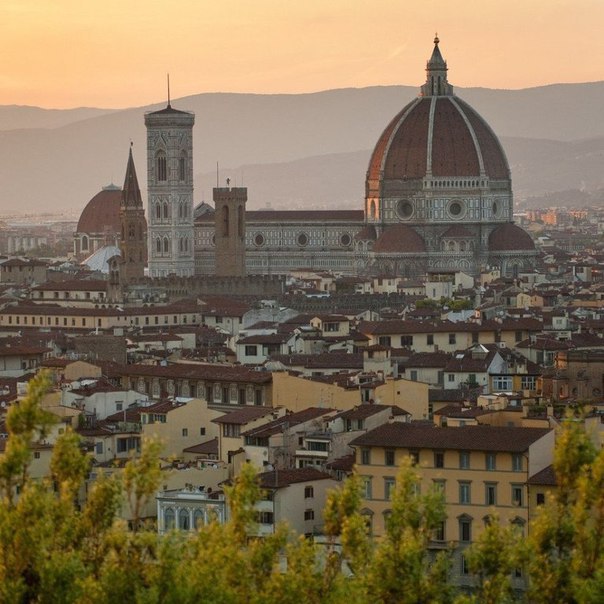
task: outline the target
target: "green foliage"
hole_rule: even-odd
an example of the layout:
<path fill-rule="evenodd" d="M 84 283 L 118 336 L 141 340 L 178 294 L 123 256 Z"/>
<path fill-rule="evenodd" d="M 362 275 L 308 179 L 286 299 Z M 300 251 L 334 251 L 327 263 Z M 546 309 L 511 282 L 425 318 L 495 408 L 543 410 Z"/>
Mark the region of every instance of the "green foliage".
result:
<path fill-rule="evenodd" d="M 427 494 L 419 495 L 420 475 L 416 468 L 411 465 L 411 458 L 401 464 L 392 498 L 391 512 L 387 523 L 385 536 L 377 545 L 365 579 L 370 601 L 387 603 L 452 602 L 454 592 L 448 583 L 449 551 L 445 549 L 434 555 L 429 548 L 436 531 L 446 518 L 444 495 L 435 486 Z"/>
<path fill-rule="evenodd" d="M 162 536 L 140 523 L 144 503 L 153 497 L 160 482 L 159 464 L 160 442 L 145 440 L 139 456 L 132 457 L 122 473 L 97 476 L 81 508 L 77 502 L 89 470 L 88 457 L 82 452 L 78 436 L 69 429 L 58 438 L 54 448 L 49 479 L 35 481 L 29 475 L 32 443 L 47 433 L 52 418 L 39 406 L 47 384 L 43 375 L 33 382 L 28 397 L 9 411 L 7 422 L 9 437 L 4 455 L 0 459 L 0 602 L 170 604 L 213 602 L 220 604 L 268 604 L 461 603 L 502 604 L 515 601 L 510 578 L 515 568 L 523 567 L 529 579 L 529 602 L 574 602 L 582 604 L 601 602 L 604 591 L 604 453 L 596 451 L 576 420 L 565 422 L 559 436 L 554 465 L 560 488 L 540 510 L 527 538 L 494 520 L 465 552 L 475 584 L 473 594 L 457 594 L 449 582 L 451 550 L 446 544 L 436 555 L 432 536 L 446 516 L 444 497 L 436 489 L 419 495 L 419 470 L 407 462 L 400 468 L 391 502 L 391 512 L 383 538 L 374 541 L 369 535 L 362 509 L 362 480 L 356 475 L 330 494 L 324 513 L 327 546 L 318 546 L 280 526 L 271 536 L 256 536 L 256 506 L 262 495 L 254 469 L 247 464 L 227 491 L 230 508 L 229 522 L 218 524 L 216 520 L 192 533 L 175 531 Z M 134 519 L 131 531 L 117 516 L 125 500 Z"/>

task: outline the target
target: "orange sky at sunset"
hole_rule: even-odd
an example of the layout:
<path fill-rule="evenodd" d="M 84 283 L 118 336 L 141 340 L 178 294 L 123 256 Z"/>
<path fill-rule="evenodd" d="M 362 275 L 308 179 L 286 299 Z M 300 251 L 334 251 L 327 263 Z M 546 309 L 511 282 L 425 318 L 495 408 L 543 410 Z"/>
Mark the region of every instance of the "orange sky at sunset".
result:
<path fill-rule="evenodd" d="M 165 98 L 165 73 L 171 73 L 173 98 L 209 91 L 272 93 L 299 93 L 335 88 L 398 84 L 421 85 L 435 30 L 439 34 L 443 55 L 448 60 L 450 83 L 459 86 L 521 88 L 559 82 L 584 82 L 604 79 L 604 0 L 227 0 L 102 0 L 2 0 L 0 6 L 2 67 L 0 73 L 0 104 L 35 105 L 56 108 L 90 106 L 119 108 L 159 102 Z"/>

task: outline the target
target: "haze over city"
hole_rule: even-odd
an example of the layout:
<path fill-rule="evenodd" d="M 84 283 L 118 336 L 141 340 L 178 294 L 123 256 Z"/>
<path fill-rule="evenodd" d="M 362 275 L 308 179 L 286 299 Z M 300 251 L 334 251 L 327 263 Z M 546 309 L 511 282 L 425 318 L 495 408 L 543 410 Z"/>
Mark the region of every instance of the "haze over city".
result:
<path fill-rule="evenodd" d="M 604 49 L 600 28 L 604 18 L 604 3 L 597 0 L 513 0 L 506 2 L 483 0 L 406 2 L 382 0 L 372 3 L 311 0 L 301 3 L 266 0 L 247 2 L 229 0 L 218 3 L 183 0 L 170 8 L 165 2 L 134 0 L 126 3 L 116 0 L 81 2 L 73 0 L 9 0 L 0 7 L 3 29 L 0 50 L 6 59 L 0 77 L 0 104 L 34 105 L 48 108 L 93 107 L 120 108 L 157 102 L 165 98 L 165 73 L 171 72 L 173 98 L 213 91 L 264 93 L 302 93 L 334 88 L 400 84 L 418 85 L 418 67 L 425 63 L 428 45 L 436 30 L 446 45 L 447 61 L 456 68 L 451 82 L 461 87 L 522 88 L 560 82 L 583 82 L 601 80 Z"/>

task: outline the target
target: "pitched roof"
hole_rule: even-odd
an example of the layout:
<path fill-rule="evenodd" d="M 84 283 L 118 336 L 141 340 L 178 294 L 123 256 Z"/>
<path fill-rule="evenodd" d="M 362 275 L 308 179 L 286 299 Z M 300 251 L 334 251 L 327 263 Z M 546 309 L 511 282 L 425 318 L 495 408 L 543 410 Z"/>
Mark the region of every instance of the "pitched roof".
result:
<path fill-rule="evenodd" d="M 213 439 L 196 445 L 194 445 L 183 449 L 183 452 L 198 454 L 214 455 L 218 455 L 218 436 Z"/>
<path fill-rule="evenodd" d="M 338 415 L 339 418 L 346 419 L 364 419 L 383 411 L 390 410 L 393 416 L 408 415 L 410 414 L 403 409 L 394 405 L 371 404 L 367 403 L 356 406 L 352 409 L 343 412 Z"/>
<path fill-rule="evenodd" d="M 282 488 L 293 484 L 328 479 L 333 480 L 332 476 L 326 473 L 311 467 L 302 468 L 279 470 L 258 474 L 261 488 Z"/>
<path fill-rule="evenodd" d="M 351 441 L 350 446 L 397 447 L 412 449 L 446 449 L 515 452 L 525 452 L 531 444 L 549 433 L 551 429 L 534 428 L 500 427 L 484 425 L 456 427 L 438 427 L 431 424 L 422 424 L 395 422 L 380 426 Z"/>
<path fill-rule="evenodd" d="M 552 464 L 528 478 L 528 483 L 534 485 L 553 486 L 557 485 L 556 475 Z"/>
<path fill-rule="evenodd" d="M 314 407 L 310 407 L 298 412 L 287 414 L 259 427 L 254 428 L 241 434 L 244 436 L 252 436 L 258 438 L 267 438 L 274 434 L 280 433 L 286 430 L 306 422 L 323 417 L 334 412 L 334 410 L 325 408 Z"/>
<path fill-rule="evenodd" d="M 212 422 L 222 424 L 236 424 L 243 425 L 249 422 L 273 413 L 274 409 L 269 407 L 253 406 L 243 407 L 226 414 L 218 418 L 212 420 Z"/>

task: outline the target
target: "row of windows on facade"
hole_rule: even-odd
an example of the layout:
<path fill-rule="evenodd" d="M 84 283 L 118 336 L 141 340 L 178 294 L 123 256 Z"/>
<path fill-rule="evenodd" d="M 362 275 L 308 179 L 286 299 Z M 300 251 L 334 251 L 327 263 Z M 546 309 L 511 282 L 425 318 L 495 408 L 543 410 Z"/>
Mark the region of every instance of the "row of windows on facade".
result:
<path fill-rule="evenodd" d="M 414 343 L 414 335 L 402 335 L 400 338 L 400 343 L 401 347 L 413 347 Z M 394 336 L 378 336 L 378 344 L 385 346 L 393 346 Z M 454 346 L 457 342 L 457 333 L 448 333 L 448 343 Z M 523 330 L 516 330 L 514 334 L 515 341 L 518 342 L 522 340 L 524 336 Z M 426 334 L 426 345 L 430 346 L 434 345 L 434 334 Z M 480 332 L 472 332 L 472 344 L 479 343 L 480 337 Z M 501 342 L 501 333 L 495 332 L 494 337 L 494 342 Z"/>
<path fill-rule="evenodd" d="M 160 150 L 155 154 L 156 176 L 156 180 L 159 182 L 164 182 L 168 180 L 168 166 L 167 157 L 165 151 Z M 183 182 L 187 181 L 187 161 L 188 157 L 187 152 L 183 150 L 180 154 L 178 161 L 177 173 L 178 181 Z"/>
<path fill-rule="evenodd" d="M 158 254 L 171 254 L 170 238 L 167 236 L 162 237 L 157 237 L 155 243 L 155 252 Z M 179 247 L 179 252 L 190 252 L 190 242 L 188 237 L 178 237 Z"/>
<path fill-rule="evenodd" d="M 202 383 L 193 387 L 189 382 L 176 380 L 160 384 L 159 380 L 154 380 L 150 385 L 144 380 L 131 379 L 131 385 L 132 389 L 144 394 L 150 394 L 154 398 L 159 397 L 164 389 L 170 395 L 189 397 L 195 395 L 199 398 L 203 398 L 210 403 L 233 404 L 247 405 L 252 403 L 257 406 L 263 406 L 263 394 L 261 389 L 249 389 L 243 388 L 233 389 L 228 386 L 221 386 L 220 384 L 208 385 Z M 239 437 L 239 424 L 223 424 L 223 436 Z M 166 423 L 165 414 L 147 415 L 149 423 L 158 422 Z"/>
<path fill-rule="evenodd" d="M 261 511 L 257 513 L 257 522 L 260 524 L 274 524 L 274 513 L 269 511 Z M 305 509 L 303 515 L 304 521 L 309 521 L 315 519 L 315 511 L 312 509 Z"/>
<path fill-rule="evenodd" d="M 491 482 L 483 482 L 484 491 L 482 499 L 477 499 L 476 486 L 472 490 L 472 481 L 466 481 L 458 480 L 458 493 L 457 500 L 448 502 L 469 505 L 479 505 L 494 506 L 498 505 L 498 484 Z M 516 507 L 521 507 L 525 505 L 524 490 L 523 484 L 513 484 L 510 486 L 511 504 Z M 384 477 L 383 500 L 391 500 L 396 484 L 396 479 L 393 477 Z M 374 499 L 373 492 L 373 477 L 365 476 L 363 479 L 363 495 L 365 499 Z M 445 496 L 446 479 L 433 479 L 434 488 L 438 490 Z M 416 491 L 419 495 L 419 484 Z"/>
<path fill-rule="evenodd" d="M 156 221 L 169 220 L 171 217 L 171 204 L 167 201 L 159 201 L 154 204 L 154 210 L 153 214 L 156 220 Z M 178 206 L 178 219 L 185 219 L 189 218 L 191 214 L 190 205 L 188 202 L 181 202 L 177 204 Z"/>
<path fill-rule="evenodd" d="M 373 461 L 373 465 L 396 466 L 396 451 L 393 449 L 385 449 L 383 453 L 383 459 Z M 458 458 L 458 469 L 477 469 L 479 468 L 471 468 L 471 456 L 470 451 L 460 451 Z M 495 472 L 497 464 L 497 454 L 493 452 L 484 452 L 484 469 Z M 377 452 L 369 448 L 360 448 L 360 463 L 363 465 L 372 465 L 372 456 L 377 456 Z M 522 454 L 513 453 L 511 456 L 511 470 L 515 472 L 522 472 L 524 467 L 523 458 Z M 439 468 L 452 467 L 450 466 L 445 466 L 445 453 L 441 451 L 432 452 L 433 467 Z M 420 451 L 410 451 L 408 455 L 415 466 L 420 464 Z M 425 459 L 426 453 L 422 457 L 422 461 L 426 461 Z M 446 456 L 449 461 L 452 456 Z M 510 454 L 503 454 L 506 456 Z"/>
<path fill-rule="evenodd" d="M 51 316 L 39 316 L 36 322 L 36 316 L 26 316 L 16 315 L 14 321 L 18 325 L 28 325 L 30 320 L 31 325 L 52 325 L 53 321 Z M 60 317 L 54 317 L 54 326 L 68 326 L 77 327 L 77 318 L 73 317 L 69 320 L 67 317 L 63 317 L 61 324 Z M 81 327 L 95 327 L 95 318 L 88 319 L 82 316 L 81 320 Z M 135 317 L 130 317 L 130 324 L 135 325 L 141 324 L 141 318 L 137 316 Z M 145 316 L 143 321 L 144 325 L 152 325 L 151 317 Z M 179 317 L 175 314 L 172 318 L 172 323 L 175 325 L 179 324 Z M 160 325 L 160 316 L 154 316 L 153 324 Z M 163 324 L 170 324 L 169 316 L 163 315 Z M 187 315 L 182 315 L 182 324 L 188 324 Z M 195 315 L 191 315 L 190 320 L 192 324 L 197 323 Z M 13 315 L 8 315 L 8 324 L 13 324 Z M 102 327 L 102 318 L 96 319 L 96 325 Z M 118 319 L 128 319 L 128 317 L 118 317 Z"/>

